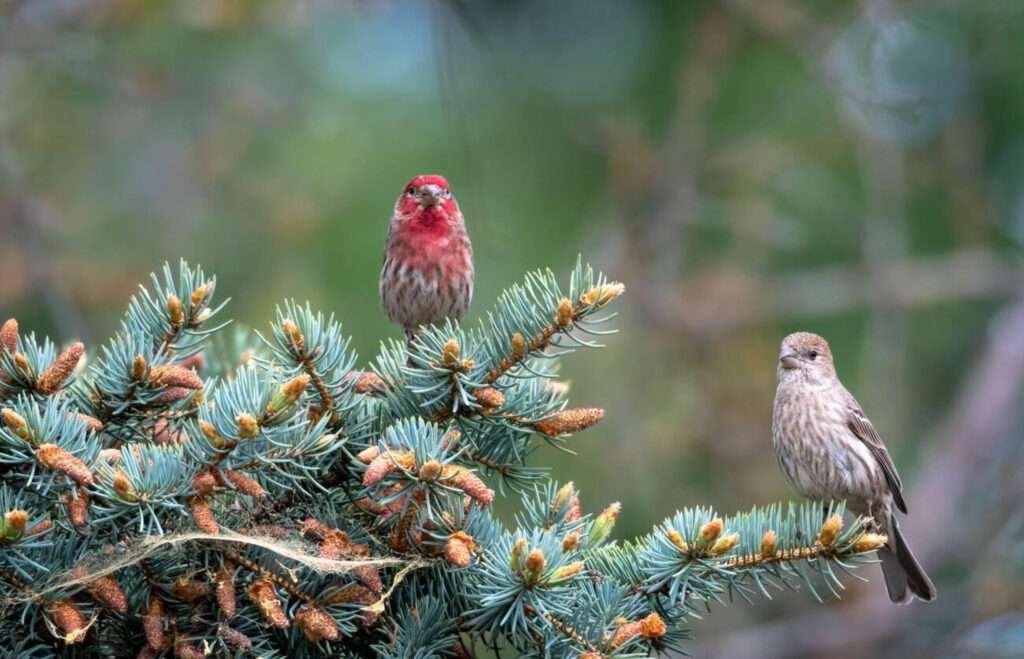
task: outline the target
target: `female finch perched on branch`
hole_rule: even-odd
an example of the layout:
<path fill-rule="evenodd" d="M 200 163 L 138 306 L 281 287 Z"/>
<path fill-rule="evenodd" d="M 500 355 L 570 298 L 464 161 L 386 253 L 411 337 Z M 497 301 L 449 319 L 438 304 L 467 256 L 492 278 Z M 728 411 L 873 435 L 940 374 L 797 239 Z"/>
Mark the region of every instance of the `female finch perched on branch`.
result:
<path fill-rule="evenodd" d="M 390 224 L 379 285 L 380 295 L 388 317 L 403 328 L 407 341 L 411 343 L 419 326 L 443 323 L 445 319 L 462 320 L 472 299 L 474 276 L 471 245 L 459 205 L 450 192 L 447 180 L 440 175 L 420 175 L 409 181 L 396 201 Z"/>
<path fill-rule="evenodd" d="M 780 466 L 795 489 L 804 496 L 824 501 L 845 499 L 851 512 L 872 518 L 878 531 L 887 535 L 889 542 L 878 551 L 889 596 L 893 602 L 904 603 L 913 595 L 924 601 L 931 601 L 937 596 L 935 587 L 914 556 L 898 525 L 893 507 L 907 513 L 901 489 L 901 481 L 884 443 L 856 400 L 838 379 L 829 346 L 821 336 L 799 331 L 786 337 L 781 346 L 778 369 L 778 386 L 774 404 L 773 425 L 773 442 Z"/>

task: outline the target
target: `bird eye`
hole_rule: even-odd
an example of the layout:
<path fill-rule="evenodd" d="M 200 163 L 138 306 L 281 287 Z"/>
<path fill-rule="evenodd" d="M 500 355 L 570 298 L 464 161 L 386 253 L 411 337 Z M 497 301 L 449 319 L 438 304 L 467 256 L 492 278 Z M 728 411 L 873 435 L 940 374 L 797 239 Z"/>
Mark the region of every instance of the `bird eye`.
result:
<path fill-rule="evenodd" d="M 413 186 L 409 186 L 406 191 L 407 194 L 412 195 L 415 193 L 415 189 Z"/>
<path fill-rule="evenodd" d="M 444 196 L 450 196 L 451 193 L 450 192 L 446 187 L 443 192 Z"/>
<path fill-rule="evenodd" d="M 808 355 L 811 360 L 815 360 L 818 356 L 818 351 L 814 350 L 810 350 L 812 351 L 809 351 Z"/>

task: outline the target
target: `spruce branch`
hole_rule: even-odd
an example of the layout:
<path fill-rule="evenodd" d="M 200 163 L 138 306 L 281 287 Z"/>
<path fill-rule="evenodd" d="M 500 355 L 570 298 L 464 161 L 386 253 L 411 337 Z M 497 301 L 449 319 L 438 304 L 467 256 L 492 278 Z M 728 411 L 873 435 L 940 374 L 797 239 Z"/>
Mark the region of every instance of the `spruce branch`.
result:
<path fill-rule="evenodd" d="M 555 380 L 560 359 L 605 333 L 599 313 L 624 290 L 578 263 L 565 289 L 550 272 L 534 272 L 504 294 L 481 326 L 467 330 L 452 323 L 422 329 L 412 344 L 386 342 L 369 370 L 355 370 L 356 359 L 338 321 L 305 305 L 284 301 L 259 344 L 244 329 L 223 334 L 213 279 L 183 262 L 175 272 L 168 267 L 132 298 L 118 334 L 98 351 L 84 375 L 75 374 L 84 346 L 57 351 L 51 340 L 23 332 L 13 319 L 0 328 L 0 594 L 12 605 L 0 612 L 0 630 L 21 654 L 89 653 L 144 656 L 255 653 L 297 656 L 456 654 L 476 640 L 520 654 L 597 657 L 638 656 L 684 648 L 685 624 L 712 603 L 802 585 L 839 594 L 841 576 L 867 560 L 887 539 L 863 530 L 861 519 L 844 524 L 840 505 L 773 506 L 725 517 L 705 508 L 686 508 L 634 542 L 610 541 L 622 506 L 584 512 L 575 485 L 554 483 L 542 468 L 526 465 L 543 442 L 559 447 L 606 416 L 600 407 L 570 407 L 567 387 Z M 494 517 L 493 474 L 517 491 L 522 505 L 511 524 Z"/>

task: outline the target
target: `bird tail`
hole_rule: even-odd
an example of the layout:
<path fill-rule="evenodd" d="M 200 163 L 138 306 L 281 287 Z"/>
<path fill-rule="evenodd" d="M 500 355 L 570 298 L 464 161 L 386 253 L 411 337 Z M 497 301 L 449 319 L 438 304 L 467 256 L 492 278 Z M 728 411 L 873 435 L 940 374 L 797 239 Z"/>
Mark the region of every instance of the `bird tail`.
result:
<path fill-rule="evenodd" d="M 924 601 L 933 601 L 936 596 L 936 588 L 915 557 L 899 527 L 895 516 L 889 515 L 889 543 L 877 551 L 882 563 L 882 569 L 889 596 L 893 602 L 901 604 L 908 603 L 912 595 Z"/>

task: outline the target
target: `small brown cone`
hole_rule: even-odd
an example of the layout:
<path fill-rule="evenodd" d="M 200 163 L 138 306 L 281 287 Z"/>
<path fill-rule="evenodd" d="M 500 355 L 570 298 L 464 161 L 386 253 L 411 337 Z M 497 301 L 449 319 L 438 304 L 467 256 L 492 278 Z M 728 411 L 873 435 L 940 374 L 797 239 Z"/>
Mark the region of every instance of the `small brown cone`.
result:
<path fill-rule="evenodd" d="M 36 390 L 43 395 L 50 395 L 60 390 L 65 383 L 70 377 L 85 351 L 84 343 L 76 342 L 63 351 L 38 377 L 36 384 Z"/>
<path fill-rule="evenodd" d="M 173 594 L 180 599 L 188 603 L 194 602 L 210 594 L 210 587 L 208 583 L 197 579 L 190 579 L 183 577 L 176 580 L 172 588 Z"/>
<path fill-rule="evenodd" d="M 572 323 L 574 319 L 574 312 L 572 302 L 567 298 L 562 298 L 559 302 L 556 310 L 556 314 L 555 318 L 557 327 L 560 329 L 567 329 Z"/>
<path fill-rule="evenodd" d="M 602 408 L 571 408 L 555 414 L 534 424 L 534 428 L 543 434 L 553 437 L 577 433 L 595 425 L 604 419 L 605 413 Z"/>
<path fill-rule="evenodd" d="M 201 377 L 191 369 L 175 364 L 167 364 L 153 367 L 149 370 L 149 381 L 156 386 L 177 387 L 192 390 L 196 390 L 203 387 L 203 381 Z"/>
<path fill-rule="evenodd" d="M 87 590 L 93 599 L 107 608 L 118 613 L 125 613 L 127 610 L 127 598 L 119 583 L 113 575 L 107 575 L 91 581 L 86 586 Z"/>
<path fill-rule="evenodd" d="M 225 619 L 229 619 L 235 615 L 237 601 L 234 580 L 235 567 L 232 565 L 225 563 L 218 571 L 215 578 L 215 596 L 220 610 L 223 614 Z"/>
<path fill-rule="evenodd" d="M 290 623 L 277 596 L 271 579 L 267 577 L 262 577 L 251 584 L 248 590 L 248 594 L 252 602 L 257 605 L 266 622 L 275 627 L 281 629 L 289 627 Z"/>
<path fill-rule="evenodd" d="M 205 498 L 199 497 L 192 497 L 189 501 L 189 508 L 196 525 L 204 532 L 208 534 L 219 534 L 219 526 L 216 521 L 209 504 Z"/>
<path fill-rule="evenodd" d="M 16 318 L 10 318 L 0 326 L 0 350 L 4 350 L 9 353 L 13 354 L 17 352 L 19 327 Z"/>
<path fill-rule="evenodd" d="M 79 488 L 76 496 L 69 492 L 65 496 L 65 504 L 69 521 L 76 527 L 80 528 L 85 526 L 88 522 L 88 509 L 89 501 L 84 490 Z"/>
<path fill-rule="evenodd" d="M 155 650 L 159 650 L 163 648 L 165 642 L 164 625 L 164 611 L 162 601 L 158 598 L 151 595 L 146 612 L 142 616 L 142 622 L 144 633 L 148 646 Z"/>
<path fill-rule="evenodd" d="M 235 417 L 238 428 L 238 433 L 239 437 L 247 439 L 256 437 L 260 431 L 259 423 L 255 417 L 247 413 L 241 413 Z"/>
<path fill-rule="evenodd" d="M 461 490 L 473 500 L 482 506 L 488 506 L 493 502 L 495 495 L 494 491 L 488 487 L 474 472 L 457 465 L 449 465 L 452 475 L 443 474 L 443 478 L 450 481 L 451 485 Z"/>
<path fill-rule="evenodd" d="M 65 599 L 51 604 L 48 611 L 54 623 L 64 634 L 63 640 L 66 645 L 73 645 L 84 639 L 87 633 L 87 620 L 71 599 Z"/>
<path fill-rule="evenodd" d="M 245 652 L 251 652 L 253 648 L 253 644 L 251 640 L 241 632 L 226 625 L 220 625 L 218 631 L 218 635 L 230 646 L 235 649 Z"/>
<path fill-rule="evenodd" d="M 308 640 L 315 643 L 322 640 L 337 641 L 341 636 L 341 631 L 332 618 L 319 608 L 304 605 L 295 615 L 295 621 Z"/>
<path fill-rule="evenodd" d="M 42 444 L 34 451 L 40 464 L 47 468 L 64 474 L 80 485 L 87 486 L 93 483 L 93 476 L 84 462 L 80 460 L 64 449 L 54 444 Z"/>
<path fill-rule="evenodd" d="M 506 398 L 502 392 L 493 387 L 485 387 L 474 390 L 473 394 L 478 404 L 480 404 L 484 411 L 488 411 L 495 410 L 502 407 L 506 402 Z"/>
<path fill-rule="evenodd" d="M 224 472 L 225 478 L 229 481 L 236 490 L 246 495 L 256 497 L 262 497 L 266 495 L 266 491 L 262 487 L 255 479 L 241 472 L 232 470 L 228 470 Z"/>

